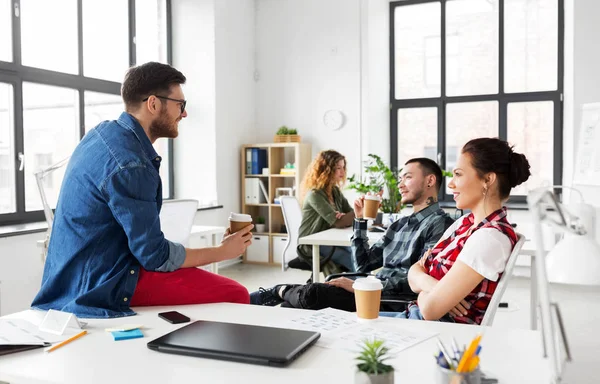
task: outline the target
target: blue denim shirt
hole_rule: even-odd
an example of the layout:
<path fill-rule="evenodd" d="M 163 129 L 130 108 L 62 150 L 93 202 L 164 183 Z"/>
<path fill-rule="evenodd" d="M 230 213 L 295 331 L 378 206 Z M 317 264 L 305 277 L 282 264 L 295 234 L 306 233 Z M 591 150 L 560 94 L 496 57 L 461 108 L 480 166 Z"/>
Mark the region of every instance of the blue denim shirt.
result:
<path fill-rule="evenodd" d="M 141 126 L 134 117 L 123 112 L 118 120 L 102 122 L 85 136 L 74 151 L 66 170 L 56 209 L 52 233 L 40 291 L 32 302 L 32 307 L 45 310 L 52 309 L 70 312 L 80 317 L 106 318 L 135 315 L 128 305 L 136 287 L 140 268 L 152 271 L 168 272 L 178 269 L 185 261 L 185 250 L 182 245 L 173 243 L 165 239 L 160 227 L 159 214 L 162 203 L 162 187 L 159 170 L 161 160 Z"/>

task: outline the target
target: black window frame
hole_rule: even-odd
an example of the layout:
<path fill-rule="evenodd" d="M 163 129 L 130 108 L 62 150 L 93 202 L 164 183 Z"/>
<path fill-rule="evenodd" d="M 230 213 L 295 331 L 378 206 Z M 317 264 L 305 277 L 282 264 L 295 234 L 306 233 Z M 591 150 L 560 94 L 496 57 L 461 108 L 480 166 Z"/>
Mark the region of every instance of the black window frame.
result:
<path fill-rule="evenodd" d="M 438 117 L 437 138 L 438 155 L 437 162 L 442 168 L 446 170 L 446 106 L 453 103 L 487 101 L 498 101 L 499 128 L 498 137 L 507 140 L 507 124 L 508 104 L 516 102 L 552 101 L 554 106 L 553 152 L 553 185 L 561 185 L 563 174 L 563 103 L 564 81 L 564 0 L 557 0 L 558 10 L 558 23 L 557 54 L 558 58 L 557 69 L 557 89 L 552 91 L 504 93 L 504 0 L 499 0 L 499 28 L 498 32 L 499 40 L 498 72 L 499 80 L 497 93 L 493 94 L 458 96 L 447 96 L 446 91 L 446 4 L 455 0 L 404 0 L 390 3 L 389 13 L 390 31 L 389 51 L 390 55 L 390 152 L 391 156 L 390 163 L 393 168 L 397 169 L 402 165 L 398 163 L 398 110 L 408 108 L 419 108 L 432 107 L 437 108 Z M 440 97 L 432 97 L 404 99 L 397 100 L 395 96 L 395 11 L 397 7 L 424 4 L 428 3 L 439 3 L 441 7 L 441 74 Z M 454 205 L 452 195 L 445 194 L 446 186 L 446 178 L 444 178 L 438 200 L 443 204 Z M 509 203 L 521 204 L 526 203 L 526 195 L 510 195 Z"/>
<path fill-rule="evenodd" d="M 13 89 L 14 136 L 16 203 L 16 212 L 0 214 L 0 225 L 14 225 L 45 221 L 43 210 L 27 212 L 25 205 L 25 174 L 28 170 L 18 171 L 19 164 L 18 153 L 24 153 L 23 108 L 23 82 L 30 82 L 38 84 L 69 88 L 79 92 L 79 134 L 81 140 L 85 134 L 85 113 L 84 92 L 89 91 L 116 95 L 120 95 L 121 83 L 83 76 L 83 0 L 77 0 L 78 68 L 78 74 L 70 74 L 22 65 L 21 48 L 20 0 L 12 0 L 12 62 L 0 61 L 0 82 L 12 85 Z M 136 0 L 128 0 L 128 14 L 129 66 L 136 66 L 135 27 L 135 6 Z M 166 0 L 166 16 L 167 62 L 172 64 L 172 15 L 171 0 Z M 169 179 L 162 181 L 169 184 L 169 194 L 166 199 L 173 199 L 174 192 L 173 140 L 169 138 L 168 149 L 170 157 L 169 166 Z"/>

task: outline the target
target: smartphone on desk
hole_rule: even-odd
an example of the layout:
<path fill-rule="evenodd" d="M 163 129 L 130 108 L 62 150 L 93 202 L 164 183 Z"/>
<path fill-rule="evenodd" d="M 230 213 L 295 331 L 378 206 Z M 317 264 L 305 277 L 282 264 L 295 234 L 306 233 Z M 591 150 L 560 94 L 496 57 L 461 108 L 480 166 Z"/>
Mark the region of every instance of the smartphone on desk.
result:
<path fill-rule="evenodd" d="M 176 311 L 170 311 L 168 312 L 163 312 L 158 314 L 159 317 L 170 323 L 175 324 L 183 323 L 191 321 L 190 320 L 190 318 Z"/>

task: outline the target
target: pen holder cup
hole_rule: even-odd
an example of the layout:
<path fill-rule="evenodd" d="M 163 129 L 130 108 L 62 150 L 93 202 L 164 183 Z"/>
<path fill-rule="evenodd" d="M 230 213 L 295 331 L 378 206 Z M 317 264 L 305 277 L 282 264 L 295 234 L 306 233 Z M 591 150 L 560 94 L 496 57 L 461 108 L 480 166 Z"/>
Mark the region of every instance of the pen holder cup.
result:
<path fill-rule="evenodd" d="M 481 384 L 481 372 L 478 366 L 473 372 L 467 372 L 461 373 L 437 366 L 437 384 Z"/>

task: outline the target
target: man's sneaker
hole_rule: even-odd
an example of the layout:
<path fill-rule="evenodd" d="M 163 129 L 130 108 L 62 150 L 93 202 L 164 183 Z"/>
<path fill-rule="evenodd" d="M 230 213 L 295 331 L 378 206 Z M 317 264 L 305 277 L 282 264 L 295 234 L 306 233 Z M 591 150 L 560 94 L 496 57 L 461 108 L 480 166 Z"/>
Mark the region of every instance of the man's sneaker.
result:
<path fill-rule="evenodd" d="M 250 295 L 250 303 L 254 305 L 275 306 L 285 301 L 279 296 L 278 292 L 282 285 L 278 285 L 267 289 L 260 287 L 258 291 L 252 292 Z"/>

